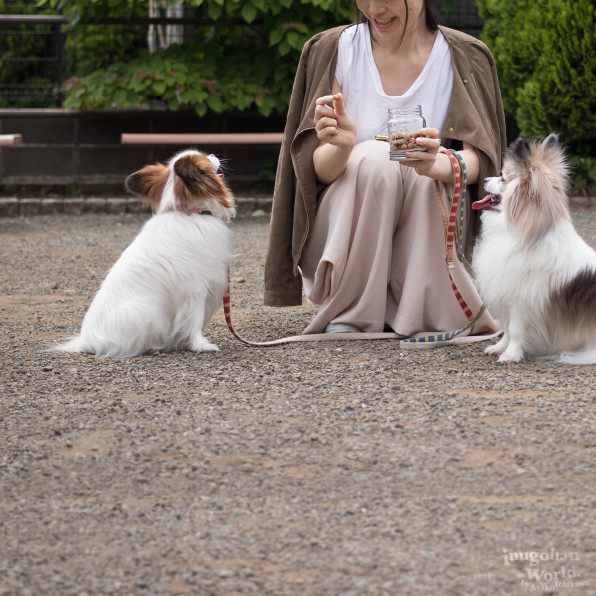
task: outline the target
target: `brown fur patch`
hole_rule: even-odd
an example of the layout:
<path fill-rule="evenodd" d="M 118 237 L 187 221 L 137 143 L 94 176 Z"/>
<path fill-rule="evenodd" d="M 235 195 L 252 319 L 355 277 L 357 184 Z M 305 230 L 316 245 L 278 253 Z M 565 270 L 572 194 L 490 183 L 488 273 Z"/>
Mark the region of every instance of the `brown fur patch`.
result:
<path fill-rule="evenodd" d="M 128 176 L 125 181 L 125 187 L 127 191 L 143 198 L 150 206 L 153 212 L 157 210 L 167 181 L 169 176 L 169 171 L 167 167 L 162 164 L 155 164 L 146 166 L 140 170 Z"/>
<path fill-rule="evenodd" d="M 563 340 L 563 332 L 567 337 L 564 341 L 565 345 L 560 349 L 567 350 L 575 350 L 594 342 L 596 335 L 596 271 L 586 269 L 578 274 L 564 286 L 553 291 L 548 308 L 547 325 L 550 336 Z"/>

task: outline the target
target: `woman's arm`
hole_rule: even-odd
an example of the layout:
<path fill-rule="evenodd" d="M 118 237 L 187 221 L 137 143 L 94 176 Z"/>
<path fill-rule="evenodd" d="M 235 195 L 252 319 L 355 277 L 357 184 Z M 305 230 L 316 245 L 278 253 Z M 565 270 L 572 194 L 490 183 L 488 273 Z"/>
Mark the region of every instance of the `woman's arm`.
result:
<path fill-rule="evenodd" d="M 344 170 L 356 140 L 356 128 L 353 118 L 347 113 L 338 81 L 334 79 L 333 90 L 333 95 L 324 96 L 317 99 L 314 119 L 316 132 L 320 143 L 313 155 L 313 162 L 318 181 L 325 184 L 329 184 L 339 177 Z"/>

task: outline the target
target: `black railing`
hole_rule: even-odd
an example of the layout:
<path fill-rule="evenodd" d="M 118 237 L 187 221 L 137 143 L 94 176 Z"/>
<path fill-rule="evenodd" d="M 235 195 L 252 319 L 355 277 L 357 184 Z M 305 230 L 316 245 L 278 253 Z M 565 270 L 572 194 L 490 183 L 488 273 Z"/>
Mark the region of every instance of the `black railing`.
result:
<path fill-rule="evenodd" d="M 65 17 L 52 15 L 0 15 L 0 107 L 59 107 L 62 103 L 61 91 L 64 68 L 63 60 L 64 38 L 62 27 L 67 21 Z"/>

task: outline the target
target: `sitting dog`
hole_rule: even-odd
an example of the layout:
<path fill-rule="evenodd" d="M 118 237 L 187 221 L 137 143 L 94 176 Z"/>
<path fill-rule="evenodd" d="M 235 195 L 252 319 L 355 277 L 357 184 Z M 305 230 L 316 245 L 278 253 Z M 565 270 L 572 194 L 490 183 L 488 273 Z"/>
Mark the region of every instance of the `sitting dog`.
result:
<path fill-rule="evenodd" d="M 59 350 L 90 353 L 99 356 L 126 357 L 138 355 L 151 350 L 169 351 L 187 349 L 197 352 L 215 351 L 219 348 L 204 337 L 203 330 L 222 302 L 228 279 L 228 268 L 231 257 L 231 234 L 227 224 L 235 214 L 233 197 L 218 171 L 220 163 L 216 157 L 193 150 L 186 150 L 175 155 L 166 166 L 162 164 L 149 165 L 127 177 L 125 184 L 127 191 L 146 199 L 154 213 L 131 244 L 112 267 L 85 315 L 79 336 L 55 347 Z"/>
<path fill-rule="evenodd" d="M 492 314 L 500 321 L 504 334 L 498 343 L 486 349 L 486 353 L 499 355 L 499 362 L 518 362 L 524 358 L 545 357 L 569 363 L 583 364 L 596 362 L 596 252 L 579 236 L 572 223 L 568 207 L 567 189 L 569 168 L 556 134 L 551 134 L 541 143 L 520 138 L 510 146 L 505 157 L 502 177 L 485 178 L 485 188 L 490 194 L 472 206 L 477 209 L 492 203 L 497 207 L 482 214 L 482 229 L 474 252 L 473 267 L 480 294 Z"/>

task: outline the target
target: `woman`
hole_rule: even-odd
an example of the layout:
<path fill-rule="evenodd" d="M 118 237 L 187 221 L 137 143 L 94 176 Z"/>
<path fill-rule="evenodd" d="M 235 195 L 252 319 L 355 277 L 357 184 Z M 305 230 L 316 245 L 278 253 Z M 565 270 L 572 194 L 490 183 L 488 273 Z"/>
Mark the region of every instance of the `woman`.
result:
<path fill-rule="evenodd" d="M 454 295 L 445 266 L 445 245 L 440 211 L 435 194 L 435 180 L 448 186 L 455 181 L 450 157 L 440 149 L 441 145 L 457 149 L 466 164 L 470 198 L 485 195 L 480 181 L 499 172 L 505 145 L 505 122 L 495 65 L 489 49 L 476 38 L 438 25 L 438 15 L 430 0 L 355 0 L 360 24 L 336 28 L 314 36 L 303 49 L 292 93 L 277 174 L 265 275 L 265 304 L 275 306 L 301 304 L 302 280 L 307 296 L 321 307 L 304 333 L 355 331 L 378 332 L 389 327 L 404 338 L 423 331 L 448 331 L 466 325 L 467 319 Z M 420 104 L 428 124 L 416 142 L 427 151 L 405 154 L 417 160 L 397 163 L 389 160 L 389 143 L 374 140 L 375 135 L 386 134 L 387 108 Z M 465 287 L 458 287 L 473 310 L 481 306 L 471 280 L 459 272 Z M 493 320 L 485 314 L 470 331 L 474 334 L 492 333 L 497 329 Z M 469 255 L 476 230 L 476 222 L 469 218 L 464 241 Z"/>

